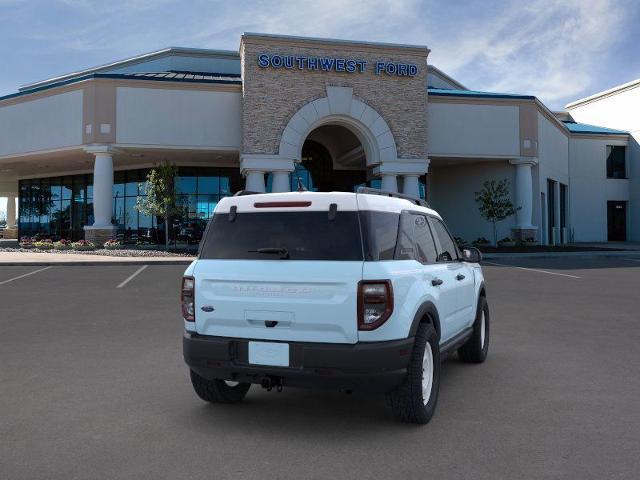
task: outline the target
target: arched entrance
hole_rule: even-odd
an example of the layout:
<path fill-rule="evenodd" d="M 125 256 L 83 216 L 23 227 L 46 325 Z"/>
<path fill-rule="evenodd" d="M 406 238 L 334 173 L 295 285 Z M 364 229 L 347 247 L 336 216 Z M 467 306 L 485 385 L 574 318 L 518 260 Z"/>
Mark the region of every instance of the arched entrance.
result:
<path fill-rule="evenodd" d="M 310 132 L 303 144 L 300 161 L 300 166 L 309 173 L 312 188 L 318 191 L 352 191 L 358 186 L 367 183 L 366 154 L 360 141 L 354 133 L 344 126 L 333 124 L 327 124 L 316 128 Z M 298 180 L 294 178 L 294 185 Z"/>

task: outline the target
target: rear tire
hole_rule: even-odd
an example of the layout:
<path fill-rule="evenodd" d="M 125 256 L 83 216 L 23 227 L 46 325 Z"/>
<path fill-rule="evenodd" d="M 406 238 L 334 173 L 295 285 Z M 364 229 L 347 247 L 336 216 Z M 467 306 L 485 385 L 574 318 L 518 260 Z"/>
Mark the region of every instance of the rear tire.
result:
<path fill-rule="evenodd" d="M 235 404 L 242 401 L 250 388 L 251 384 L 249 383 L 228 382 L 224 380 L 207 380 L 190 369 L 190 377 L 195 392 L 202 400 L 213 403 Z"/>
<path fill-rule="evenodd" d="M 421 323 L 415 337 L 415 341 L 405 381 L 393 391 L 387 394 L 387 400 L 396 419 L 402 422 L 420 424 L 427 424 L 434 414 L 438 398 L 440 375 L 440 360 L 439 343 L 436 331 L 430 323 Z"/>
<path fill-rule="evenodd" d="M 485 297 L 482 295 L 479 299 L 476 317 L 473 327 L 473 332 L 471 336 L 463 346 L 458 349 L 458 355 L 461 361 L 469 363 L 481 363 L 485 361 L 488 353 L 490 325 L 489 307 Z"/>

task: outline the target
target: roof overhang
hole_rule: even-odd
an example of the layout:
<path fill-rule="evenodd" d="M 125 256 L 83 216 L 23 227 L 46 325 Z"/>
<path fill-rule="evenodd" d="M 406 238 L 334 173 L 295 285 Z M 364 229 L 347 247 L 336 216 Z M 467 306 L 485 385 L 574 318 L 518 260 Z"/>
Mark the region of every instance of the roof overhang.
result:
<path fill-rule="evenodd" d="M 239 59 L 239 53 L 234 51 L 202 49 L 179 47 L 169 47 L 163 49 L 139 55 L 125 59 L 82 70 L 36 82 L 21 86 L 18 90 L 20 92 L 37 88 L 53 83 L 57 83 L 78 77 L 80 77 L 95 73 L 99 73 L 116 68 L 120 68 L 142 63 L 151 60 L 165 57 L 173 55 L 194 56 L 203 56 L 210 57 Z"/>
<path fill-rule="evenodd" d="M 171 73 L 169 72 L 160 72 L 158 73 L 134 74 L 92 73 L 47 84 L 0 97 L 0 106 L 5 100 L 20 99 L 24 96 L 26 101 L 32 95 L 45 91 L 57 89 L 63 87 L 75 85 L 94 80 L 115 80 L 143 82 L 159 82 L 164 83 L 168 86 L 172 84 L 191 85 L 199 84 L 204 85 L 217 86 L 222 89 L 228 89 L 235 90 L 241 88 L 242 82 L 238 76 L 230 75 L 222 75 L 218 78 L 191 78 L 197 75 L 174 74 L 174 76 L 160 76 L 160 73 Z M 145 85 L 141 83 L 140 86 Z"/>

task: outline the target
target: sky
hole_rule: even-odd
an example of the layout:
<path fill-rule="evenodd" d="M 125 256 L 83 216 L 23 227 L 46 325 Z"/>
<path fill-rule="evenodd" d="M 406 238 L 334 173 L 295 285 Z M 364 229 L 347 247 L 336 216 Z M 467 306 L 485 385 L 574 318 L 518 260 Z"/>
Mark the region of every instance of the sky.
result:
<path fill-rule="evenodd" d="M 425 45 L 432 49 L 427 61 L 455 78 L 469 89 L 535 95 L 552 110 L 560 109 L 568 102 L 635 79 L 640 78 L 638 47 L 640 43 L 640 1 L 634 0 L 467 0 L 429 1 L 407 0 L 256 0 L 252 1 L 176 0 L 0 0 L 0 95 L 14 92 L 21 85 L 171 46 L 238 50 L 240 34 L 246 31 Z"/>

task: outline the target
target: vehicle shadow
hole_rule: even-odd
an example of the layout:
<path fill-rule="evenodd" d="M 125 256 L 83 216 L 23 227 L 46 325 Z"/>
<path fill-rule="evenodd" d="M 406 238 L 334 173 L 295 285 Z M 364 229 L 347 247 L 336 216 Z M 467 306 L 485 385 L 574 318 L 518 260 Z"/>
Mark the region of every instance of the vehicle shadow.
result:
<path fill-rule="evenodd" d="M 194 402 L 193 407 L 182 413 L 188 417 L 181 419 L 198 429 L 218 434 L 222 431 L 270 435 L 285 434 L 291 436 L 308 435 L 311 430 L 318 439 L 325 436 L 329 439 L 335 436 L 336 431 L 344 432 L 346 426 L 350 435 L 357 435 L 381 433 L 388 434 L 391 428 L 400 431 L 413 430 L 416 426 L 399 423 L 394 418 L 386 403 L 385 395 L 377 393 L 372 394 L 357 392 L 350 394 L 339 392 L 290 388 L 279 393 L 274 390 L 268 392 L 254 384 L 243 402 L 237 405 L 216 405 Z M 459 377 L 462 365 L 455 356 L 443 362 L 440 392 L 446 389 L 451 380 L 448 376 Z M 439 413 L 446 409 L 442 404 L 438 406 Z"/>

